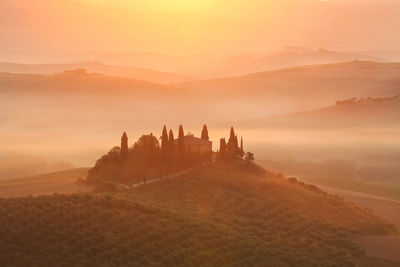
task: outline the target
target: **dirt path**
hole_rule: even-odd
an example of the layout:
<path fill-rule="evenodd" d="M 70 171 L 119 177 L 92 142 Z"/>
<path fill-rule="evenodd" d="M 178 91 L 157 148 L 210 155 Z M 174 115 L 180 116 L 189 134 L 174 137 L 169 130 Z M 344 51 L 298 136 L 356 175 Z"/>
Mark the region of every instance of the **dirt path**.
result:
<path fill-rule="evenodd" d="M 327 186 L 321 185 L 316 185 L 320 188 L 325 191 L 330 192 L 334 194 L 341 195 L 348 195 L 356 197 L 366 198 L 371 199 L 385 201 L 393 202 L 399 204 L 400 204 L 400 201 L 395 199 L 384 197 L 379 196 L 365 193 L 348 190 L 335 188 Z"/>
<path fill-rule="evenodd" d="M 121 186 L 128 189 L 128 188 L 137 187 L 141 185 L 148 184 L 163 180 L 177 177 L 181 176 L 190 172 L 193 169 L 190 169 L 183 171 L 169 175 L 165 176 L 163 176 L 159 178 L 148 180 L 147 179 L 145 183 L 144 181 L 142 182 L 136 183 L 129 185 L 119 184 L 119 186 Z"/>

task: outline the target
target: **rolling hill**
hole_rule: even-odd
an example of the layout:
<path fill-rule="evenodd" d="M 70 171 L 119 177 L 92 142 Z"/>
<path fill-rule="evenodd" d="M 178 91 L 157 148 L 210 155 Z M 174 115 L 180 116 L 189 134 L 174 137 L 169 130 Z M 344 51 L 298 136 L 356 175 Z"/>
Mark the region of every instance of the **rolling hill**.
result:
<path fill-rule="evenodd" d="M 200 132 L 199 125 L 206 123 L 215 130 L 213 136 L 222 136 L 226 133 L 219 130 L 231 126 L 231 122 L 244 122 L 236 126 L 244 128 L 247 120 L 292 112 L 317 109 L 332 105 L 337 100 L 353 97 L 373 97 L 392 96 L 400 94 L 400 65 L 396 63 L 349 62 L 347 63 L 306 66 L 265 72 L 244 76 L 176 84 L 172 86 L 152 83 L 140 80 L 87 73 L 66 73 L 49 75 L 39 74 L 0 74 L 0 119 L 3 123 L 0 127 L 0 148 L 4 154 L 41 152 L 39 156 L 51 157 L 56 150 L 60 158 L 67 160 L 78 166 L 87 166 L 92 163 L 104 149 L 104 144 L 114 144 L 115 140 L 120 137 L 121 129 L 129 132 L 136 140 L 145 128 L 147 132 L 158 132 L 160 125 L 165 124 L 175 129 L 182 123 L 187 131 Z M 270 140 L 268 151 L 276 147 L 273 154 L 278 155 L 284 150 L 272 136 L 266 135 L 272 131 L 263 134 L 243 133 L 247 137 L 246 144 L 254 143 L 250 148 L 261 157 L 266 157 L 265 149 L 255 143 Z M 295 138 L 289 137 L 284 140 L 286 146 L 288 140 L 296 144 L 305 144 L 296 132 Z M 369 151 L 381 151 L 383 145 L 380 138 Z M 384 149 L 392 151 L 395 147 L 389 143 Z M 327 133 L 336 141 L 338 136 Z M 303 137 L 315 143 L 315 137 L 311 138 Z M 349 139 L 347 144 L 355 144 L 354 140 Z M 300 155 L 307 160 L 309 155 Z M 277 134 L 281 141 L 282 132 Z"/>
<path fill-rule="evenodd" d="M 68 70 L 81 69 L 85 69 L 89 72 L 103 74 L 108 76 L 112 76 L 136 79 L 155 83 L 170 84 L 168 83 L 186 82 L 192 80 L 191 78 L 176 74 L 143 68 L 123 66 L 116 66 L 103 64 L 99 62 L 89 62 L 65 64 L 24 64 L 0 62 L 0 72 L 8 73 L 29 74 L 48 74 L 61 73 Z"/>
<path fill-rule="evenodd" d="M 313 65 L 256 73 L 248 75 L 227 78 L 198 81 L 180 84 L 179 86 L 191 91 L 198 98 L 215 99 L 216 103 L 222 98 L 229 103 L 247 103 L 247 111 L 250 105 L 254 107 L 253 111 L 257 114 L 275 113 L 276 114 L 323 107 L 330 105 L 337 100 L 355 96 L 360 97 L 372 97 L 391 96 L 400 94 L 400 64 L 357 61 L 343 63 L 319 65 Z M 255 109 L 261 105 L 264 109 Z M 246 118 L 255 117 L 254 114 Z"/>
<path fill-rule="evenodd" d="M 262 52 L 239 52 L 220 51 L 212 53 L 204 53 L 181 55 L 181 56 L 158 53 L 141 53 L 118 51 L 91 51 L 62 53 L 62 55 L 48 52 L 44 54 L 40 51 L 22 53 L 18 51 L 0 49 L 0 57 L 11 62 L 37 62 L 43 59 L 54 59 L 55 63 L 61 58 L 65 61 L 75 62 L 80 61 L 86 61 L 90 63 L 50 65 L 26 64 L 0 64 L 0 71 L 8 72 L 10 68 L 16 73 L 47 73 L 60 72 L 68 69 L 85 68 L 89 71 L 102 73 L 107 75 L 129 77 L 164 83 L 184 81 L 192 77 L 199 79 L 212 79 L 242 75 L 257 72 L 308 65 L 344 62 L 356 60 L 390 62 L 396 59 L 392 54 L 399 55 L 395 52 L 376 56 L 374 52 L 345 52 L 303 47 L 287 46 L 278 50 Z M 104 65 L 96 63 L 104 61 Z"/>
<path fill-rule="evenodd" d="M 374 61 L 383 61 L 378 58 L 357 53 L 347 53 L 322 49 L 315 49 L 304 47 L 297 47 L 287 46 L 282 49 L 270 52 L 257 54 L 247 54 L 222 58 L 222 59 L 209 62 L 209 66 L 207 69 L 210 73 L 214 73 L 214 77 L 218 76 L 223 77 L 243 75 L 256 72 L 273 70 L 285 68 L 289 68 L 307 65 L 324 64 L 353 61 L 355 60 Z M 211 77 L 209 73 L 207 77 Z"/>
<path fill-rule="evenodd" d="M 372 212 L 325 193 L 312 186 L 290 182 L 256 167 L 240 163 L 222 163 L 194 170 L 183 176 L 115 193 L 96 193 L 0 199 L 0 265 L 34 265 L 69 266 L 84 265 L 110 266 L 135 265 L 179 266 L 220 266 L 224 264 L 228 266 L 324 266 L 329 264 L 339 266 L 354 266 L 363 253 L 352 241 L 353 234 L 391 234 L 397 231 L 395 226 L 376 216 Z"/>
<path fill-rule="evenodd" d="M 386 129 L 395 129 L 400 127 L 400 95 L 396 97 L 384 99 L 380 101 L 364 101 L 350 104 L 336 105 L 316 110 L 292 113 L 239 122 L 243 127 L 256 128 L 299 128 L 308 129 L 312 128 L 335 129 L 347 128 Z"/>
<path fill-rule="evenodd" d="M 93 95 L 97 95 L 101 97 L 113 95 L 131 94 L 143 95 L 165 91 L 168 86 L 135 79 L 110 76 L 94 73 L 87 73 L 77 70 L 54 74 L 22 74 L 0 73 L 0 93 L 8 93 L 37 94 L 39 97 L 44 94 L 61 95 L 68 95 L 75 96 L 80 94 Z"/>
<path fill-rule="evenodd" d="M 114 96 L 123 96 L 133 95 L 138 102 L 142 101 L 141 97 L 150 96 L 152 101 L 156 102 L 160 100 L 167 104 L 191 104 L 193 108 L 211 108 L 210 112 L 214 116 L 224 111 L 226 107 L 219 109 L 215 104 L 225 100 L 227 107 L 235 103 L 235 108 L 228 111 L 234 111 L 241 107 L 240 113 L 246 118 L 254 117 L 254 113 L 264 115 L 290 112 L 327 106 L 340 99 L 356 96 L 361 97 L 373 97 L 390 96 L 400 94 L 400 63 L 384 63 L 355 61 L 344 63 L 321 65 L 314 65 L 264 72 L 228 78 L 180 83 L 170 86 L 157 84 L 135 79 L 117 77 L 92 73 L 69 72 L 51 75 L 35 74 L 0 74 L 0 93 L 16 92 L 29 93 L 52 93 L 71 94 L 75 95 L 81 93 L 92 95 L 97 98 Z"/>

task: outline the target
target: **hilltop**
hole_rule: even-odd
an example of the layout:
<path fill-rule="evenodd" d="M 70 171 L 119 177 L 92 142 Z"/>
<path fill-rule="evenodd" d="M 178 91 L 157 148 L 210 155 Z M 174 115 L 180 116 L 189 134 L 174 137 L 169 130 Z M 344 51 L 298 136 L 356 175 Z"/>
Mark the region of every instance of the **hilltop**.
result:
<path fill-rule="evenodd" d="M 216 164 L 201 168 L 196 168 L 183 176 L 165 180 L 116 193 L 100 193 L 44 196 L 33 198 L 0 199 L 0 236 L 0 264 L 5 265 L 18 265 L 30 264 L 58 266 L 61 262 L 66 266 L 75 265 L 117 266 L 128 265 L 187 266 L 219 266 L 223 263 L 229 266 L 291 266 L 323 266 L 327 265 L 354 266 L 362 252 L 351 240 L 352 234 L 388 234 L 396 232 L 395 227 L 367 210 L 325 193 L 315 187 L 282 178 L 253 165 L 229 162 Z"/>

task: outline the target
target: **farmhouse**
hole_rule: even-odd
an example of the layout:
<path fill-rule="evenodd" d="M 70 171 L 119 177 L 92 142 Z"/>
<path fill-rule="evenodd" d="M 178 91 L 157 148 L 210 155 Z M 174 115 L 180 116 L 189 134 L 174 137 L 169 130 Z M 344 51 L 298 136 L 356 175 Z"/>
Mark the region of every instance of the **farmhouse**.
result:
<path fill-rule="evenodd" d="M 208 155 L 213 152 L 212 151 L 212 141 L 207 140 L 195 137 L 194 135 L 189 133 L 190 134 L 185 135 L 184 138 L 184 151 L 188 153 L 195 153 L 201 155 Z M 178 139 L 175 139 L 174 142 L 175 148 L 179 147 L 178 146 Z"/>

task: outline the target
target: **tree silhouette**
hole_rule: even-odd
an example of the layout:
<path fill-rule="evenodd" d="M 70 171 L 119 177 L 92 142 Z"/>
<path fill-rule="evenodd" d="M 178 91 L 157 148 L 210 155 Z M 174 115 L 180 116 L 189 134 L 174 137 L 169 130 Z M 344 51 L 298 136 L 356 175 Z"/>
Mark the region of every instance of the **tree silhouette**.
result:
<path fill-rule="evenodd" d="M 179 159 L 182 166 L 184 163 L 184 152 L 185 154 L 184 147 L 184 133 L 183 126 L 181 125 L 179 126 L 178 141 L 178 145 Z"/>
<path fill-rule="evenodd" d="M 201 146 L 192 146 L 189 144 L 185 144 L 185 137 L 182 124 L 179 127 L 178 140 L 176 145 L 173 130 L 167 131 L 167 127 L 163 125 L 162 134 L 158 140 L 153 134 L 147 135 L 143 135 L 130 149 L 128 146 L 128 135 L 124 132 L 121 138 L 121 146 L 115 148 L 106 155 L 102 156 L 96 163 L 95 167 L 89 172 L 88 180 L 91 182 L 112 182 L 133 183 L 148 178 L 162 177 L 163 174 L 170 173 L 201 162 L 212 161 L 213 150 L 202 150 Z M 238 142 L 238 136 L 236 135 L 233 126 L 230 130 L 229 143 L 225 138 L 221 138 L 218 153 L 218 160 L 230 160 L 238 158 L 243 158 L 244 154 L 243 145 L 243 138 Z M 209 140 L 207 125 L 203 124 L 201 135 L 201 140 Z M 254 155 L 249 152 L 245 158 L 249 165 L 254 159 Z M 205 151 L 210 153 L 203 153 Z"/>
<path fill-rule="evenodd" d="M 245 153 L 244 154 L 243 143 L 243 138 L 241 137 L 240 149 L 239 154 L 239 155 L 242 159 L 243 157 Z"/>
<path fill-rule="evenodd" d="M 124 132 L 121 138 L 121 147 L 120 158 L 122 162 L 126 160 L 128 157 L 128 138 L 126 132 Z"/>
<path fill-rule="evenodd" d="M 227 148 L 229 155 L 231 158 L 235 158 L 238 153 L 238 143 L 237 134 L 236 136 L 233 127 L 231 127 L 229 140 L 228 141 Z"/>
<path fill-rule="evenodd" d="M 167 156 L 169 144 L 168 139 L 168 135 L 166 126 L 164 125 L 161 138 L 161 151 L 163 159 L 165 160 L 166 156 Z"/>
<path fill-rule="evenodd" d="M 239 149 L 238 138 L 236 134 L 234 140 L 234 145 L 233 147 L 235 155 L 235 156 L 239 154 Z"/>
<path fill-rule="evenodd" d="M 231 127 L 230 132 L 230 136 L 228 142 L 229 143 L 233 143 L 234 137 L 235 139 L 235 134 L 234 129 L 235 128 Z"/>
<path fill-rule="evenodd" d="M 172 129 L 170 129 L 169 134 L 169 154 L 172 154 L 174 151 L 174 146 L 175 148 L 174 141 L 175 143 L 174 135 Z"/>
<path fill-rule="evenodd" d="M 226 143 L 225 138 L 221 138 L 220 141 L 219 157 L 220 159 L 224 159 L 226 156 Z"/>
<path fill-rule="evenodd" d="M 248 165 L 252 164 L 255 158 L 254 159 L 254 154 L 250 152 L 247 152 L 245 156 L 245 159 Z"/>
<path fill-rule="evenodd" d="M 201 139 L 206 140 L 208 141 L 209 139 L 208 130 L 206 125 L 204 123 L 201 135 Z"/>
<path fill-rule="evenodd" d="M 151 158 L 157 154 L 159 150 L 159 143 L 157 139 L 152 135 L 154 134 L 150 134 L 148 135 L 142 135 L 134 145 L 133 150 L 149 156 L 149 158 Z"/>
<path fill-rule="evenodd" d="M 109 180 L 117 178 L 119 170 L 121 167 L 121 147 L 113 147 L 107 154 L 102 156 L 101 158 L 97 160 L 95 166 L 89 171 L 87 179 L 90 182 L 94 182 L 104 180 Z"/>

